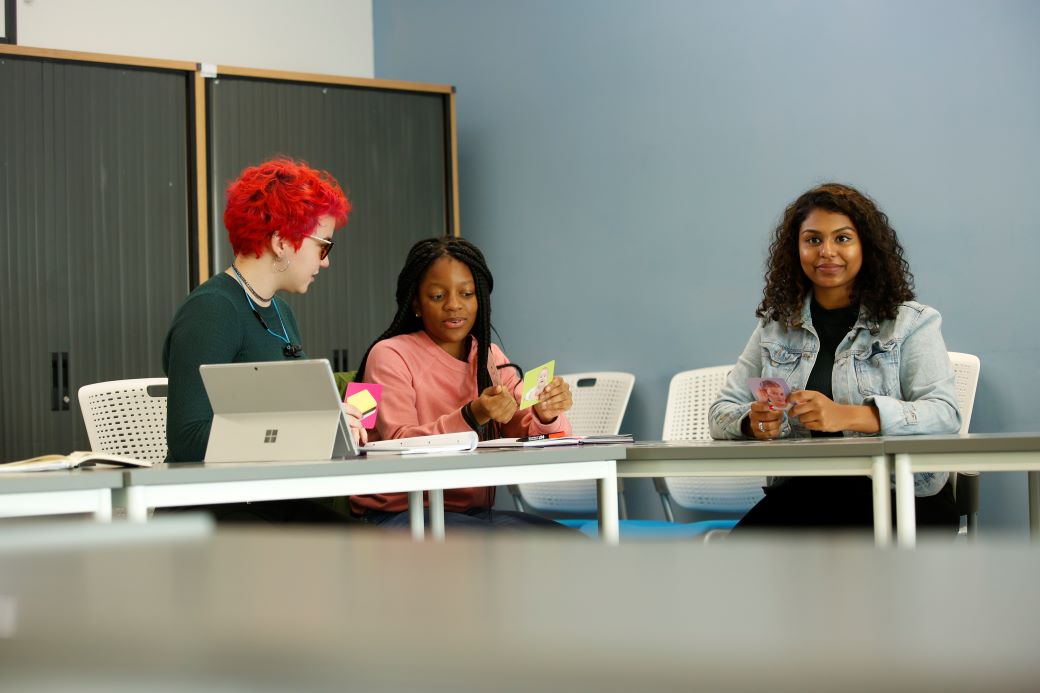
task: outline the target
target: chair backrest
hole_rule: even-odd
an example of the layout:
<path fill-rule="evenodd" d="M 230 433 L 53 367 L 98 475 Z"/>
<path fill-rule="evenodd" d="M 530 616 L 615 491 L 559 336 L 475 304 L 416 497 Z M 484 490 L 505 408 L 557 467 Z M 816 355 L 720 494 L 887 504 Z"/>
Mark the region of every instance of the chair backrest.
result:
<path fill-rule="evenodd" d="M 956 396 L 961 415 L 962 422 L 959 433 L 964 434 L 968 433 L 980 370 L 980 360 L 975 356 L 971 354 L 955 352 L 949 352 L 949 356 L 955 375 Z"/>
<path fill-rule="evenodd" d="M 357 371 L 338 371 L 333 373 L 337 388 L 341 399 L 344 398 L 348 384 L 354 381 L 356 377 Z"/>
<path fill-rule="evenodd" d="M 167 454 L 166 434 L 167 378 L 144 378 L 138 379 L 102 382 L 81 387 L 78 394 L 79 402 L 92 451 L 109 453 L 156 462 L 164 461 Z"/>
<path fill-rule="evenodd" d="M 968 434 L 980 369 L 980 360 L 972 354 L 956 352 L 948 352 L 950 360 L 955 376 L 955 391 L 961 418 L 960 434 Z M 978 472 L 962 471 L 951 475 L 958 515 L 968 515 L 967 532 L 971 534 L 975 532 L 975 517 L 979 511 Z"/>
<path fill-rule="evenodd" d="M 705 440 L 710 439 L 708 412 L 711 405 L 717 398 L 733 365 L 725 365 L 684 371 L 675 375 L 670 383 L 666 408 L 662 440 Z"/>
<path fill-rule="evenodd" d="M 672 378 L 669 388 L 662 440 L 701 440 L 710 438 L 708 414 L 711 405 L 717 398 L 733 365 L 726 365 L 691 370 L 678 373 Z M 738 513 L 743 514 L 764 496 L 762 489 L 766 482 L 765 477 L 667 477 L 664 484 L 672 501 L 687 509 Z"/>
<path fill-rule="evenodd" d="M 574 435 L 618 435 L 634 384 L 634 374 L 619 372 L 587 372 L 559 375 L 570 386 L 573 399 L 573 407 L 566 415 L 570 421 Z"/>
<path fill-rule="evenodd" d="M 621 425 L 634 384 L 634 374 L 619 372 L 585 372 L 559 375 L 572 389 L 573 405 L 567 415 L 575 435 L 610 435 L 619 433 Z M 519 492 L 524 503 L 537 510 L 580 513 L 593 512 L 597 509 L 596 482 L 588 481 L 519 484 Z"/>

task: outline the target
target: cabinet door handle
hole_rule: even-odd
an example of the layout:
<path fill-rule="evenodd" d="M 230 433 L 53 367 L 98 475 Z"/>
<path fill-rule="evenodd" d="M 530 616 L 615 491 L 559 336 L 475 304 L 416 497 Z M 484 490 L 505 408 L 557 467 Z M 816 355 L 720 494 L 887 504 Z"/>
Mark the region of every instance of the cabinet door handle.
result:
<path fill-rule="evenodd" d="M 349 354 L 349 349 L 333 349 L 333 359 L 332 363 L 334 371 L 339 372 L 346 371 L 348 368 Z"/>
<path fill-rule="evenodd" d="M 62 352 L 61 362 L 62 380 L 62 390 L 61 409 L 65 411 L 70 410 L 70 393 L 69 356 L 69 352 Z"/>
<path fill-rule="evenodd" d="M 59 366 L 59 356 L 58 352 L 51 352 L 51 372 L 52 378 L 51 401 L 51 411 L 60 411 L 59 383 L 60 379 Z"/>

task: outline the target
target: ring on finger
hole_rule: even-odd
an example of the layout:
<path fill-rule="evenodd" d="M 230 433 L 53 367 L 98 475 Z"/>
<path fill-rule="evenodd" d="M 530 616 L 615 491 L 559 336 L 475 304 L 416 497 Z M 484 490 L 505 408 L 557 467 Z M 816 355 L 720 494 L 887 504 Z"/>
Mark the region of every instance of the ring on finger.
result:
<path fill-rule="evenodd" d="M 763 433 L 765 432 L 765 425 L 763 421 L 759 421 L 758 424 L 758 430 Z"/>

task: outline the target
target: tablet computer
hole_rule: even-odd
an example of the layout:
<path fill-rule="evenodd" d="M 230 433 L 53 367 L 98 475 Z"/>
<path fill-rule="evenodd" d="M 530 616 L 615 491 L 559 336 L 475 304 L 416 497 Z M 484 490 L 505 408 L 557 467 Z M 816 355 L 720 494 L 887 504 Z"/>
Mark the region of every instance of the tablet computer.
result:
<path fill-rule="evenodd" d="M 239 462 L 325 460 L 358 457 L 360 453 L 351 433 L 329 362 L 323 359 L 201 365 L 200 372 L 214 415 L 205 458 L 205 462 Z"/>

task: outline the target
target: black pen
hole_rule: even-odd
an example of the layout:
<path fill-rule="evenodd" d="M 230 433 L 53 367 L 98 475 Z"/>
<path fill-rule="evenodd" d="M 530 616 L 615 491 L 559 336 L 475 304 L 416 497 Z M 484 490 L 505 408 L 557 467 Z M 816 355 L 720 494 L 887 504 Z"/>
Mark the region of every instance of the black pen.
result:
<path fill-rule="evenodd" d="M 549 434 L 540 434 L 518 438 L 517 441 L 521 443 L 537 441 L 547 439 L 550 437 Z"/>

